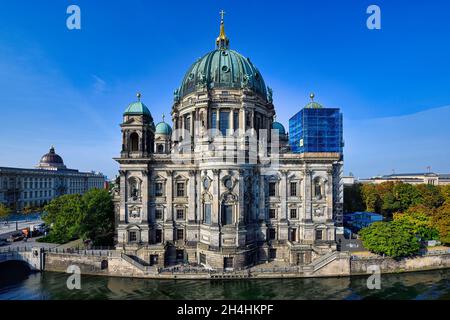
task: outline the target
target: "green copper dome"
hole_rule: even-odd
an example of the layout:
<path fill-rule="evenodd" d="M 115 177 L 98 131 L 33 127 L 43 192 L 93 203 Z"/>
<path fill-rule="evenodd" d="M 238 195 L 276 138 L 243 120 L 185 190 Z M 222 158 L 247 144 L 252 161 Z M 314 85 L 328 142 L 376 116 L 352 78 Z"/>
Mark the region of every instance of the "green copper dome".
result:
<path fill-rule="evenodd" d="M 127 108 L 124 113 L 124 115 L 146 115 L 150 117 L 151 117 L 150 111 L 149 110 L 146 105 L 141 102 L 142 101 L 138 101 L 130 104 Z"/>
<path fill-rule="evenodd" d="M 221 89 L 236 89 L 247 88 L 261 95 L 264 98 L 268 100 L 266 86 L 262 76 L 258 70 L 249 59 L 236 52 L 225 47 L 221 47 L 207 54 L 195 62 L 188 70 L 183 80 L 180 88 L 175 95 L 179 99 L 196 90 L 207 87 L 212 89 L 216 88 Z"/>
<path fill-rule="evenodd" d="M 171 135 L 172 133 L 172 129 L 169 124 L 165 123 L 164 120 L 163 121 L 157 124 L 156 127 L 155 132 L 156 134 L 167 135 Z"/>
<path fill-rule="evenodd" d="M 272 129 L 277 130 L 278 130 L 279 134 L 281 135 L 285 135 L 286 133 L 284 126 L 281 123 L 277 122 L 273 122 L 272 125 Z"/>

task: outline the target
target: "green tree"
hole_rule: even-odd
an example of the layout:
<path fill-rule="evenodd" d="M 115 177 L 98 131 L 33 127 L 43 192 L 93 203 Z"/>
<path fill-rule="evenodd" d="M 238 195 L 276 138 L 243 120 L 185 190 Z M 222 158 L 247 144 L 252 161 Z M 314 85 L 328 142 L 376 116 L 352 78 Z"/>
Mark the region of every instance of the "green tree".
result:
<path fill-rule="evenodd" d="M 115 225 L 114 216 L 114 208 L 111 196 L 107 189 L 92 189 L 84 194 L 82 198 L 84 204 L 85 216 L 81 228 L 81 237 L 84 239 L 92 239 L 95 245 L 113 245 L 114 229 Z"/>
<path fill-rule="evenodd" d="M 0 203 L 0 218 L 3 218 L 9 215 L 10 214 L 10 210 L 5 205 Z"/>
<path fill-rule="evenodd" d="M 438 229 L 439 235 L 439 239 L 442 243 L 446 244 L 450 244 L 450 202 L 445 202 L 442 206 L 436 209 L 432 217 L 432 221 L 434 228 Z"/>
<path fill-rule="evenodd" d="M 419 195 L 419 201 L 416 203 L 420 203 L 429 208 L 437 208 L 439 207 L 443 204 L 445 200 L 440 188 L 436 186 L 428 184 L 423 184 L 415 186 Z"/>
<path fill-rule="evenodd" d="M 344 212 L 348 213 L 355 212 L 361 212 L 366 210 L 366 208 L 363 197 L 362 190 L 362 185 L 358 183 L 356 183 L 350 186 L 344 186 Z"/>
<path fill-rule="evenodd" d="M 410 207 L 419 204 L 421 200 L 421 195 L 418 189 L 414 186 L 410 184 L 402 183 L 396 183 L 393 188 L 393 193 L 396 200 L 398 204 L 399 211 L 404 212 Z M 393 207 L 392 213 L 396 211 Z"/>
<path fill-rule="evenodd" d="M 361 230 L 360 234 L 364 247 L 372 252 L 379 254 L 383 254 L 395 258 L 405 257 L 414 255 L 418 253 L 420 248 L 420 243 L 418 239 L 414 234 L 410 227 L 404 224 L 396 222 L 377 222 L 372 224 L 368 227 Z"/>
<path fill-rule="evenodd" d="M 85 209 L 82 200 L 82 196 L 78 194 L 71 195 L 65 195 L 55 198 L 44 208 L 45 212 L 42 217 L 43 221 L 51 226 L 51 230 L 49 236 L 46 240 L 51 242 L 64 243 L 77 238 L 80 236 L 81 226 L 83 219 L 84 221 Z"/>
<path fill-rule="evenodd" d="M 51 225 L 51 230 L 49 235 L 42 241 L 61 243 L 65 243 L 71 240 L 79 238 L 84 240 L 89 239 L 93 241 L 94 245 L 112 245 L 114 233 L 114 212 L 112 198 L 107 190 L 92 189 L 82 196 L 78 194 L 72 195 L 66 195 L 53 199 L 45 208 L 43 219 L 47 224 Z"/>
<path fill-rule="evenodd" d="M 446 202 L 450 203 L 450 184 L 448 185 L 444 185 L 439 187 L 440 192 L 443 198 L 444 202 Z"/>
<path fill-rule="evenodd" d="M 373 184 L 365 184 L 361 186 L 362 197 L 367 211 L 380 213 L 381 211 L 381 201 L 378 190 L 377 191 L 377 186 Z"/>
<path fill-rule="evenodd" d="M 422 206 L 409 208 L 405 213 L 398 213 L 394 214 L 394 221 L 409 228 L 412 232 L 422 240 L 438 240 L 439 236 L 439 232 L 434 226 L 432 220 L 432 216 L 428 208 L 428 212 L 425 210 L 421 210 Z"/>

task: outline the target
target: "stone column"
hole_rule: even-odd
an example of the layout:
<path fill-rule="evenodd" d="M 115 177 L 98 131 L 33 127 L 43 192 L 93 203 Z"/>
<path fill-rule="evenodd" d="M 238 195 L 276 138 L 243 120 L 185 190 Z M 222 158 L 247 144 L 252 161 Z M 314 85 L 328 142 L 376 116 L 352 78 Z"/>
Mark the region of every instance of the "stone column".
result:
<path fill-rule="evenodd" d="M 201 171 L 199 170 L 197 170 L 197 181 L 198 181 L 196 191 L 197 192 L 196 203 L 197 203 L 196 208 L 195 218 L 196 222 L 202 222 L 204 218 L 202 214 L 203 210 L 202 205 L 202 182 Z"/>
<path fill-rule="evenodd" d="M 305 179 L 304 180 L 304 201 L 305 214 L 304 219 L 307 221 L 311 222 L 312 220 L 312 176 L 311 178 L 312 173 L 310 169 L 306 168 L 304 172 Z"/>
<path fill-rule="evenodd" d="M 127 198 L 126 200 L 127 192 L 127 185 L 126 180 L 127 172 L 123 170 L 119 170 L 120 178 L 120 209 L 119 222 L 122 223 L 126 223 L 127 219 L 126 218 L 127 211 L 126 208 Z"/>
<path fill-rule="evenodd" d="M 230 125 L 229 130 L 232 132 L 234 132 L 234 110 L 232 109 L 230 109 L 229 116 L 229 123 Z"/>
<path fill-rule="evenodd" d="M 142 201 L 142 223 L 146 223 L 147 224 L 149 220 L 149 207 L 148 207 L 150 192 L 149 183 L 148 178 L 149 180 L 149 173 L 147 170 L 143 170 L 142 173 L 142 187 L 141 191 Z"/>
<path fill-rule="evenodd" d="M 216 111 L 216 130 L 219 131 L 220 125 L 220 108 L 217 108 Z"/>
<path fill-rule="evenodd" d="M 327 208 L 326 217 L 326 219 L 331 221 L 333 218 L 333 169 L 332 167 L 328 169 L 327 170 L 327 180 L 325 188 L 326 188 L 325 192 Z"/>
<path fill-rule="evenodd" d="M 195 214 L 196 194 L 196 172 L 195 170 L 191 170 L 189 171 L 188 192 L 188 210 L 187 219 L 188 223 L 195 222 Z"/>
<path fill-rule="evenodd" d="M 263 174 L 259 173 L 259 201 L 259 213 L 258 220 L 261 221 L 265 221 L 266 219 L 266 212 L 267 210 L 265 204 L 265 177 Z"/>
<path fill-rule="evenodd" d="M 167 171 L 166 172 L 167 176 L 166 189 L 166 198 L 167 208 L 166 221 L 173 221 L 173 214 L 172 210 L 173 206 L 173 187 L 174 189 L 173 182 L 173 171 L 169 170 Z"/>
<path fill-rule="evenodd" d="M 287 176 L 289 171 L 285 170 L 281 170 L 281 180 L 279 189 L 279 193 L 281 206 L 281 215 L 282 219 L 288 220 L 287 197 Z"/>
<path fill-rule="evenodd" d="M 244 133 L 246 130 L 246 121 L 245 117 L 246 115 L 245 106 L 244 104 L 239 112 L 240 122 L 240 128 Z"/>
<path fill-rule="evenodd" d="M 166 191 L 166 198 L 167 208 L 165 217 L 164 230 L 163 241 L 170 241 L 174 240 L 174 234 L 173 223 L 174 219 L 173 214 L 173 187 L 174 189 L 173 182 L 173 171 L 171 170 L 167 170 L 166 172 L 167 176 Z"/>
<path fill-rule="evenodd" d="M 239 192 L 238 197 L 239 195 L 238 204 L 238 218 L 239 224 L 245 224 L 245 215 L 247 214 L 248 219 L 246 220 L 250 220 L 251 218 L 244 210 L 245 194 L 246 190 L 245 189 L 245 182 L 244 175 L 245 171 L 243 169 L 239 169 L 238 173 L 239 173 L 238 181 L 239 185 Z"/>
<path fill-rule="evenodd" d="M 219 217 L 220 213 L 220 199 L 219 201 L 220 195 L 220 169 L 213 169 L 213 176 L 214 174 L 213 181 L 212 191 L 213 197 L 212 220 L 212 225 L 220 225 L 220 221 Z"/>

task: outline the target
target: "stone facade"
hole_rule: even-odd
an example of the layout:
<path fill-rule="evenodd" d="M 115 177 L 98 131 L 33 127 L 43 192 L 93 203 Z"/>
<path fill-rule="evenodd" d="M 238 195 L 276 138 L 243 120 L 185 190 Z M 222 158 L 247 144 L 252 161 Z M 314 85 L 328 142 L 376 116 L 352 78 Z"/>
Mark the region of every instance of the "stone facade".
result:
<path fill-rule="evenodd" d="M 174 129 L 169 136 L 158 130 L 162 123 L 155 126 L 149 111 L 139 100 L 128 107 L 121 124 L 123 144 L 120 157 L 114 159 L 121 165 L 115 195 L 117 223 L 117 248 L 132 253 L 151 265 L 166 266 L 181 263 L 196 263 L 215 270 L 238 270 L 275 259 L 294 265 L 306 265 L 322 255 L 335 251 L 335 228 L 342 214 L 342 153 L 294 153 L 290 151 L 287 134 L 281 124 L 276 122 L 271 89 L 265 87 L 262 77 L 250 61 L 228 48 L 227 36 L 221 36 L 216 50 L 197 61 L 187 74 L 180 88 L 176 90 L 171 114 Z"/>
<path fill-rule="evenodd" d="M 54 198 L 66 194 L 82 194 L 87 191 L 94 188 L 102 189 L 105 185 L 106 178 L 102 173 L 88 172 L 79 172 L 78 170 L 66 168 L 61 158 L 54 151 L 53 146 L 49 153 L 45 154 L 35 169 L 16 168 L 0 167 L 0 202 L 11 208 L 15 211 L 20 211 L 27 207 L 40 207 L 48 203 Z"/>

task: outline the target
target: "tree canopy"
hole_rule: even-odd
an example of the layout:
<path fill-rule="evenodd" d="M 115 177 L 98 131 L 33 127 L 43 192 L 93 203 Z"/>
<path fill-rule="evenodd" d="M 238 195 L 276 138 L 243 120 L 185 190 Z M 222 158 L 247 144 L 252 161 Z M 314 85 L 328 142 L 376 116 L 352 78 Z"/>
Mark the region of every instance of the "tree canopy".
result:
<path fill-rule="evenodd" d="M 10 214 L 10 210 L 5 205 L 0 203 L 0 218 L 2 218 L 8 216 Z"/>
<path fill-rule="evenodd" d="M 93 189 L 82 195 L 77 194 L 71 195 L 64 195 L 54 199 L 44 208 L 45 212 L 42 217 L 45 222 L 51 226 L 50 234 L 46 237 L 45 241 L 60 243 L 65 243 L 74 239 L 80 238 L 84 240 L 88 239 L 92 240 L 95 245 L 107 245 L 112 244 L 114 229 L 114 213 L 112 199 L 108 191 L 99 189 Z"/>
<path fill-rule="evenodd" d="M 419 239 L 415 236 L 413 231 L 409 225 L 397 222 L 376 222 L 360 231 L 360 235 L 365 248 L 375 253 L 389 256 L 393 258 L 398 258 L 411 256 L 417 254 L 420 248 L 420 244 Z"/>
<path fill-rule="evenodd" d="M 380 184 L 356 184 L 345 188 L 344 193 L 344 208 L 346 212 L 365 211 L 380 213 L 386 218 L 391 218 L 399 224 L 404 224 L 413 230 L 415 234 L 423 240 L 437 239 L 446 244 L 450 244 L 450 185 L 438 186 L 425 184 L 415 185 L 398 182 L 385 182 Z"/>

